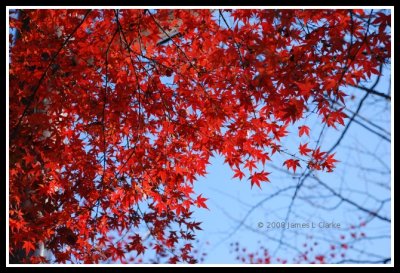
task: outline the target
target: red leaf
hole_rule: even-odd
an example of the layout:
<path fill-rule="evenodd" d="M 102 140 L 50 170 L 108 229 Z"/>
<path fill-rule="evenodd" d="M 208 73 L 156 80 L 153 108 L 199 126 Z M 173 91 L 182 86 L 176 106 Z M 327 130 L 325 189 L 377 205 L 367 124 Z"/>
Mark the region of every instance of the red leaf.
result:
<path fill-rule="evenodd" d="M 308 126 L 304 125 L 305 126 L 301 126 L 297 129 L 299 129 L 299 134 L 300 138 L 303 134 L 306 134 L 308 137 L 310 133 L 310 128 Z"/>
<path fill-rule="evenodd" d="M 31 252 L 29 251 L 34 251 L 36 248 L 35 244 L 30 241 L 24 241 L 23 244 L 22 248 L 25 249 L 26 256 L 27 255 Z"/>
<path fill-rule="evenodd" d="M 339 161 L 334 158 L 335 153 L 330 155 L 326 158 L 326 159 L 324 163 L 322 164 L 323 166 L 324 167 L 328 169 L 328 172 L 332 172 L 334 167 L 334 164 Z"/>
<path fill-rule="evenodd" d="M 208 209 L 208 208 L 205 203 L 206 199 L 207 200 L 209 199 L 202 197 L 202 194 L 200 194 L 197 198 L 195 202 L 196 203 L 198 207 L 200 207 Z"/>
<path fill-rule="evenodd" d="M 320 147 L 317 148 L 317 149 L 313 151 L 312 156 L 317 162 L 321 161 L 325 155 L 326 153 L 327 152 L 322 152 L 320 151 Z"/>
<path fill-rule="evenodd" d="M 253 168 L 257 168 L 254 160 L 247 160 L 247 161 L 244 166 L 244 167 L 248 168 L 251 173 L 253 169 Z"/>
<path fill-rule="evenodd" d="M 321 263 L 324 263 L 325 261 L 325 257 L 322 255 L 318 255 L 314 258 Z"/>
<path fill-rule="evenodd" d="M 257 172 L 250 176 L 249 178 L 251 181 L 251 186 L 252 188 L 255 183 L 260 189 L 261 187 L 260 182 L 269 182 L 268 176 L 270 173 L 263 171 L 259 172 Z"/>
<path fill-rule="evenodd" d="M 287 166 L 287 167 L 289 171 L 291 167 L 295 173 L 296 172 L 296 168 L 299 167 L 301 167 L 299 161 L 300 160 L 293 159 L 289 159 L 287 160 L 282 164 Z"/>
<path fill-rule="evenodd" d="M 241 180 L 245 175 L 240 169 L 234 169 L 235 174 L 234 174 L 233 178 L 236 178 L 237 177 Z"/>
<path fill-rule="evenodd" d="M 308 99 L 309 95 L 310 96 L 312 89 L 315 85 L 310 81 L 308 80 L 304 83 L 296 82 L 296 83 L 299 88 L 301 96 L 302 95 L 306 98 L 304 99 Z"/>
<path fill-rule="evenodd" d="M 153 248 L 156 252 L 158 255 L 158 253 L 162 253 L 164 249 L 165 248 L 161 245 L 157 244 L 155 244 Z"/>
<path fill-rule="evenodd" d="M 299 148 L 300 154 L 305 156 L 309 154 L 312 150 L 307 147 L 308 143 L 304 143 L 306 144 L 300 144 Z"/>

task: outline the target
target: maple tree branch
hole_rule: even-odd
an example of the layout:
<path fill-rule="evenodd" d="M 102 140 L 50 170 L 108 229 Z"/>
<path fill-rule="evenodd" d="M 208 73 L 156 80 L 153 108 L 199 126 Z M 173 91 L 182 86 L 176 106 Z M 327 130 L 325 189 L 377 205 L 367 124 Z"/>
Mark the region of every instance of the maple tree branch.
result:
<path fill-rule="evenodd" d="M 391 101 L 391 96 L 375 90 L 372 88 L 368 88 L 364 86 L 350 84 L 351 87 L 357 88 L 366 92 L 383 98 L 387 100 Z"/>
<path fill-rule="evenodd" d="M 369 127 L 360 121 L 356 119 L 353 120 L 353 122 L 359 125 L 368 131 L 378 136 L 388 142 L 392 141 L 391 140 L 390 137 L 390 133 L 383 128 L 370 121 L 364 117 L 359 114 L 361 113 L 356 113 L 345 106 L 341 104 L 330 99 L 327 99 L 330 101 L 340 106 L 340 107 L 344 107 L 346 111 L 347 111 L 353 115 L 355 115 L 362 120 L 379 130 L 383 131 L 383 132 L 389 136 L 387 136 Z M 339 110 L 339 108 L 334 108 L 335 110 Z"/>
<path fill-rule="evenodd" d="M 51 59 L 49 63 L 44 71 L 41 76 L 38 83 L 33 90 L 32 94 L 29 97 L 26 105 L 22 114 L 18 120 L 17 124 L 16 125 L 13 129 L 10 138 L 11 142 L 15 139 L 20 127 L 21 123 L 23 119 L 26 115 L 32 103 L 34 98 L 40 87 L 48 71 L 62 50 L 69 42 L 73 36 L 80 27 L 84 22 L 89 14 L 92 10 L 90 8 L 85 14 L 83 18 L 80 22 L 67 37 L 61 46 L 54 55 Z"/>
<path fill-rule="evenodd" d="M 296 19 L 304 33 L 306 33 L 306 35 L 309 35 L 310 33 L 308 26 L 308 24 L 306 25 L 306 29 L 304 28 L 305 26 L 303 22 L 298 18 L 296 18 Z"/>
<path fill-rule="evenodd" d="M 390 143 L 391 141 L 392 140 L 388 137 L 370 128 L 361 122 L 355 119 L 354 118 L 353 122 L 359 125 L 368 131 L 376 135 L 386 141 Z"/>
<path fill-rule="evenodd" d="M 350 56 L 351 50 L 353 46 L 354 27 L 354 23 L 353 14 L 352 10 L 349 10 L 350 16 L 350 45 L 348 49 L 347 58 L 351 57 Z"/>
<path fill-rule="evenodd" d="M 139 53 L 134 50 L 131 48 L 131 44 L 133 41 L 133 39 L 131 43 L 128 43 L 121 25 L 119 21 L 117 21 L 121 29 L 120 28 L 120 33 L 122 33 L 123 38 L 125 46 L 125 47 L 128 51 L 136 56 L 139 56 L 148 60 L 156 65 L 158 65 L 164 67 L 165 69 L 169 69 L 178 75 L 188 80 L 189 81 L 193 82 L 201 87 L 206 97 L 210 97 L 206 90 L 204 86 L 201 82 L 199 82 L 192 77 L 190 77 L 181 73 L 175 69 L 156 60 L 155 59 L 145 55 L 141 52 Z M 133 60 L 131 60 L 131 63 L 133 63 Z"/>
<path fill-rule="evenodd" d="M 390 262 L 391 260 L 390 256 L 389 258 L 385 258 L 380 260 L 362 260 L 348 259 L 344 259 L 340 261 L 336 262 L 336 264 L 355 264 L 353 263 L 362 264 L 386 264 Z"/>
<path fill-rule="evenodd" d="M 130 61 L 136 77 L 138 85 L 138 89 L 140 89 L 139 83 L 139 79 L 135 68 L 131 54 L 132 53 L 134 53 L 139 63 L 140 64 L 141 64 L 140 59 L 139 61 L 138 55 L 142 56 L 148 59 L 150 59 L 145 56 L 144 56 L 142 52 L 138 54 L 134 52 L 133 51 L 128 43 L 127 39 L 120 23 L 117 16 L 117 23 L 120 30 L 120 33 L 123 40 L 126 45 L 126 49 L 128 50 Z M 129 154 L 128 158 L 122 166 L 126 166 L 125 165 L 134 154 L 135 150 L 136 149 L 132 149 L 132 152 Z M 146 224 L 146 225 L 152 237 L 154 237 L 154 236 L 151 232 L 151 228 L 149 227 L 147 223 Z M 150 79 L 150 77 L 151 77 L 148 71 L 142 66 L 142 67 Z M 141 211 L 139 206 L 138 205 L 138 209 L 143 219 L 143 214 Z M 168 250 L 171 254 L 175 255 L 169 248 Z M 139 97 L 139 108 L 140 106 L 140 95 Z M 169 118 L 171 119 L 168 112 L 164 112 L 167 113 Z M 140 41 L 140 32 L 139 34 L 139 43 Z M 164 106 L 165 104 L 163 100 Z M 141 50 L 141 45 L 140 48 Z"/>
<path fill-rule="evenodd" d="M 363 121 L 367 123 L 373 127 L 383 132 L 388 135 L 391 133 L 384 128 L 369 120 L 363 116 L 359 113 L 357 115 L 358 119 L 359 118 Z M 347 108 L 347 106 L 343 104 L 338 102 L 333 102 L 336 104 L 341 108 L 345 108 L 345 110 L 352 114 L 354 114 L 356 113 L 352 110 Z M 328 100 L 332 101 L 331 99 L 327 98 Z M 337 108 L 335 108 L 335 110 L 340 110 Z"/>
<path fill-rule="evenodd" d="M 145 226 L 146 226 L 150 235 L 154 238 L 156 237 L 154 235 L 151 228 L 147 222 L 145 222 Z M 138 204 L 138 210 L 141 217 L 144 218 L 144 214 L 140 208 Z M 166 248 L 167 251 L 171 253 L 170 254 L 174 255 L 175 257 L 175 253 L 169 248 Z"/>
<path fill-rule="evenodd" d="M 232 38 L 239 56 L 239 60 L 241 68 L 244 69 L 245 69 L 243 58 L 243 57 L 240 51 L 240 47 L 241 47 L 236 41 L 233 36 L 233 32 L 227 21 L 224 16 L 221 10 L 219 9 L 218 8 L 219 16 L 220 18 L 221 16 L 226 26 L 230 31 L 232 34 Z M 246 97 L 248 97 L 252 102 L 252 96 L 254 96 L 255 90 L 251 93 L 253 94 L 248 95 L 246 90 Z M 240 76 L 244 79 L 249 82 L 250 81 L 245 74 L 241 73 L 240 72 Z M 252 112 L 255 119 L 257 117 L 256 113 L 254 109 L 256 107 L 253 107 L 253 111 Z"/>
<path fill-rule="evenodd" d="M 176 41 L 172 39 L 172 38 L 164 29 L 160 24 L 149 11 L 150 16 L 156 24 L 159 29 L 170 39 L 175 46 L 183 55 L 187 60 L 190 66 L 199 74 L 200 74 L 200 72 L 196 66 L 193 63 L 187 55 L 176 42 Z"/>
<path fill-rule="evenodd" d="M 342 201 L 347 203 L 366 213 L 375 217 L 383 221 L 389 222 L 390 223 L 391 221 L 392 220 L 384 216 L 380 215 L 376 212 L 365 208 L 353 201 L 345 197 L 344 197 L 329 186 L 316 176 L 315 175 L 311 177 L 334 195 L 342 200 Z"/>
<path fill-rule="evenodd" d="M 119 28 L 117 27 L 106 49 L 105 56 L 105 88 L 103 96 L 102 120 L 102 124 L 103 146 L 103 171 L 101 179 L 101 183 L 103 186 L 101 189 L 101 192 L 105 191 L 104 190 L 104 180 L 106 170 L 107 158 L 107 154 L 106 133 L 106 127 L 105 112 L 107 101 L 108 84 L 109 80 L 108 73 L 108 67 L 109 63 L 108 56 L 113 40 L 114 41 L 115 37 L 119 30 Z M 100 197 L 97 201 L 96 209 L 96 213 L 94 218 L 96 223 L 98 218 L 98 214 L 100 205 Z M 93 240 L 93 244 L 95 244 L 94 239 L 95 241 L 95 235 L 94 233 L 92 240 Z"/>
<path fill-rule="evenodd" d="M 382 167 L 386 169 L 386 171 L 390 173 L 391 170 L 390 165 L 389 165 L 380 157 L 375 153 L 367 150 L 367 149 L 364 145 L 363 147 L 363 143 L 358 143 L 357 147 L 344 145 L 341 146 L 350 150 L 354 150 L 359 153 L 363 155 L 363 156 L 367 156 L 371 157 L 375 160 L 379 162 Z"/>
<path fill-rule="evenodd" d="M 274 193 L 264 198 L 258 202 L 249 209 L 245 215 L 239 222 L 232 232 L 227 235 L 226 238 L 221 241 L 222 242 L 234 235 L 244 224 L 253 211 L 262 205 L 266 202 L 272 199 L 277 196 L 278 196 L 282 193 L 287 191 L 295 187 L 295 186 L 292 185 L 281 189 Z"/>
<path fill-rule="evenodd" d="M 165 104 L 164 96 L 161 92 L 160 95 L 164 108 L 164 112 L 167 118 L 172 122 L 174 122 L 169 112 L 171 110 L 169 109 L 168 108 L 166 102 Z M 140 52 L 140 54 L 143 55 L 142 48 L 142 37 L 140 33 L 140 24 L 138 28 L 139 29 L 138 33 L 139 39 L 138 37 Z M 147 69 L 145 69 L 145 68 L 140 61 L 140 60 L 137 54 L 135 54 L 137 60 L 144 70 L 147 75 L 149 79 L 151 79 L 151 75 Z M 153 81 L 150 81 L 151 84 L 155 91 L 158 88 L 155 86 Z M 159 72 L 156 65 L 154 67 L 158 73 Z M 146 100 L 148 101 L 147 97 Z M 159 45 L 158 43 L 157 45 Z"/>
<path fill-rule="evenodd" d="M 365 101 L 370 94 L 371 93 L 366 93 L 359 103 L 359 104 L 356 110 L 350 119 L 346 126 L 341 135 L 333 146 L 328 150 L 327 154 L 328 154 L 332 153 L 341 142 L 342 141 L 350 126 L 361 109 L 362 106 Z M 372 85 L 371 89 L 374 89 L 380 81 L 382 69 L 382 64 L 379 69 L 380 75 L 378 75 L 376 80 L 374 84 Z"/>
<path fill-rule="evenodd" d="M 340 85 L 341 85 L 344 78 L 344 77 L 349 70 L 350 67 L 354 61 L 358 53 L 366 42 L 367 40 L 368 35 L 372 17 L 373 13 L 373 10 L 371 10 L 367 24 L 365 34 L 362 41 L 360 45 L 357 49 L 353 56 L 349 56 L 348 57 L 345 65 L 339 80 L 337 82 L 335 88 L 335 92 L 338 92 L 339 90 Z M 350 51 L 352 46 L 349 46 L 349 55 L 350 55 Z M 339 100 L 338 99 L 338 96 L 336 96 L 335 101 Z M 351 37 L 353 36 L 351 33 Z"/>
<path fill-rule="evenodd" d="M 240 51 L 240 47 L 236 41 L 235 41 L 234 37 L 231 38 L 233 39 L 236 49 L 237 49 L 240 60 L 240 62 L 242 65 L 243 67 L 243 59 L 242 55 Z M 232 34 L 233 36 L 233 32 L 232 30 L 228 24 L 221 10 L 219 9 L 218 11 L 220 16 L 221 16 L 226 26 L 230 31 Z"/>
<path fill-rule="evenodd" d="M 165 39 L 158 42 L 157 43 L 158 47 L 159 45 L 163 45 L 169 42 L 169 41 L 173 41 L 171 40 L 176 37 L 180 37 L 182 34 L 180 32 L 176 32 L 178 33 L 175 33 L 166 38 Z"/>
<path fill-rule="evenodd" d="M 121 36 L 124 41 L 127 50 L 129 55 L 130 63 L 131 65 L 136 78 L 137 90 L 141 90 L 139 82 L 139 77 L 137 74 L 133 60 L 131 54 L 131 52 L 135 54 L 136 55 L 131 48 L 128 42 L 126 37 L 119 20 L 118 16 L 116 16 L 116 20 L 119 30 Z M 139 140 L 139 132 L 141 121 L 139 120 L 136 130 L 137 130 L 137 134 L 136 139 L 134 145 L 134 147 L 128 157 L 122 165 L 121 169 L 127 164 L 134 154 L 136 149 L 136 145 Z M 138 119 L 141 119 L 141 109 L 140 94 L 138 95 L 139 113 L 139 117 Z"/>
<path fill-rule="evenodd" d="M 297 196 L 304 183 L 308 177 L 312 174 L 312 170 L 310 168 L 310 170 L 303 175 L 303 173 L 299 179 L 299 182 L 296 184 L 294 193 L 291 198 L 285 218 L 284 222 L 288 222 L 289 220 L 290 214 L 291 216 L 293 206 Z M 279 241 L 280 243 L 283 242 L 284 237 L 284 233 L 286 229 L 282 229 Z M 278 250 L 281 245 L 281 243 L 278 248 L 277 248 L 275 252 L 279 251 Z"/>
<path fill-rule="evenodd" d="M 187 55 L 181 48 L 163 28 L 155 18 L 152 13 L 147 10 L 144 11 L 147 12 L 160 30 L 169 38 L 177 49 L 181 52 L 188 62 L 190 67 L 192 67 L 197 73 L 197 75 L 200 75 L 202 73 L 199 70 L 193 63 Z M 202 88 L 203 92 L 204 95 L 208 98 L 210 98 L 210 96 L 202 83 L 197 81 L 193 78 L 189 78 L 190 81 L 194 81 L 196 83 Z"/>

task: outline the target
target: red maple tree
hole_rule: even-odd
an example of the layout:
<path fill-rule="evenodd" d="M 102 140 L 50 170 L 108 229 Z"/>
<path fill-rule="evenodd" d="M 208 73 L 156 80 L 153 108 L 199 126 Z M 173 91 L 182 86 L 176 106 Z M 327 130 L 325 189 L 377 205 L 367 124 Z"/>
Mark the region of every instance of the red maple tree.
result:
<path fill-rule="evenodd" d="M 390 21 L 384 13 L 359 10 L 135 10 L 26 9 L 10 11 L 9 126 L 9 204 L 10 256 L 23 263 L 46 262 L 44 258 L 31 253 L 40 245 L 52 252 L 56 263 L 75 262 L 96 263 L 107 260 L 126 262 L 129 254 L 141 254 L 150 248 L 144 240 L 151 236 L 153 251 L 167 258 L 167 262 L 195 262 L 191 244 L 200 225 L 191 219 L 193 206 L 207 208 L 205 197 L 193 191 L 193 184 L 198 176 L 204 176 L 210 158 L 215 153 L 221 154 L 240 180 L 248 174 L 251 185 L 259 186 L 269 181 L 266 163 L 275 152 L 287 158 L 284 164 L 295 171 L 297 167 L 332 171 L 336 160 L 320 147 L 299 143 L 300 155 L 281 146 L 281 139 L 289 134 L 288 126 L 302 120 L 306 112 L 313 111 L 319 115 L 322 124 L 338 128 L 345 123 L 345 114 L 332 106 L 332 101 L 343 101 L 344 87 L 380 73 L 378 68 L 390 58 L 390 36 L 385 30 Z M 304 123 L 293 134 L 303 138 L 309 137 L 310 129 Z M 232 28 L 228 22 L 229 18 L 235 20 Z M 147 230 L 144 236 L 139 230 Z"/>

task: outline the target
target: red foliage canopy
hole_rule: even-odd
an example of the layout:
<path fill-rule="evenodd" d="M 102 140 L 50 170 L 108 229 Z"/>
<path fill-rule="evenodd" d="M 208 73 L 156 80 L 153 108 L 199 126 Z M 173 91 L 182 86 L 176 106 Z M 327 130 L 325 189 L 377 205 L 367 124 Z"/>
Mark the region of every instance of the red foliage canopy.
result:
<path fill-rule="evenodd" d="M 151 236 L 156 242 L 156 252 L 171 258 L 168 262 L 193 262 L 190 243 L 199 224 L 190 219 L 192 206 L 206 207 L 206 198 L 193 192 L 193 184 L 197 176 L 205 175 L 208 162 L 213 153 L 220 153 L 235 172 L 235 177 L 244 178 L 246 168 L 251 185 L 269 181 L 264 165 L 276 151 L 287 159 L 286 166 L 295 170 L 302 163 L 310 168 L 332 170 L 336 161 L 332 156 L 320 151 L 320 147 L 300 146 L 300 155 L 292 154 L 280 145 L 290 124 L 300 120 L 312 108 L 329 127 L 344 123 L 344 113 L 332 107 L 331 101 L 342 100 L 345 95 L 342 88 L 380 72 L 376 69 L 390 57 L 390 36 L 384 31 L 390 22 L 383 14 L 365 12 L 361 10 L 236 10 L 232 11 L 188 10 L 21 10 L 13 12 L 10 17 L 10 103 L 10 172 L 10 254 L 22 249 L 29 253 L 40 241 L 54 254 L 56 262 L 76 261 L 94 263 L 108 259 L 125 261 L 129 253 L 143 254 L 145 237 Z M 308 136 L 311 130 L 304 125 L 293 135 Z M 36 262 L 40 260 L 32 257 L 23 262 Z M 120 236 L 115 239 L 110 231 L 117 231 Z M 231 18 L 235 24 L 227 26 Z"/>

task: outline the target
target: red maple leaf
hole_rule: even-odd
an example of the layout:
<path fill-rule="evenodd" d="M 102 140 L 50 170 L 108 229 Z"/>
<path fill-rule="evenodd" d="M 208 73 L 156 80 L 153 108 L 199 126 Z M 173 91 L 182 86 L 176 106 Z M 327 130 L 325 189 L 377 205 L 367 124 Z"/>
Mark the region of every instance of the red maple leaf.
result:
<path fill-rule="evenodd" d="M 249 178 L 251 182 L 251 188 L 255 183 L 260 189 L 261 187 L 260 182 L 269 182 L 268 176 L 270 173 L 263 171 L 259 172 L 257 172 L 250 176 Z"/>
<path fill-rule="evenodd" d="M 29 251 L 34 251 L 36 248 L 35 244 L 30 241 L 23 240 L 25 241 L 23 241 L 23 245 L 22 247 L 25 251 L 26 255 L 27 255 L 31 252 Z"/>
<path fill-rule="evenodd" d="M 237 177 L 241 180 L 245 175 L 240 169 L 234 169 L 235 174 L 234 174 L 233 178 L 236 178 Z"/>
<path fill-rule="evenodd" d="M 310 128 L 308 126 L 304 125 L 303 126 L 299 126 L 298 128 L 299 130 L 299 134 L 300 138 L 303 134 L 306 134 L 308 137 L 310 133 Z"/>
<path fill-rule="evenodd" d="M 300 144 L 299 146 L 299 150 L 300 154 L 305 156 L 309 154 L 312 150 L 307 147 L 308 143 L 304 143 L 306 144 Z"/>
<path fill-rule="evenodd" d="M 312 157 L 318 162 L 322 160 L 326 153 L 327 152 L 322 152 L 320 151 L 320 147 L 317 148 L 317 149 L 312 152 Z"/>
<path fill-rule="evenodd" d="M 315 84 L 308 80 L 304 83 L 296 82 L 297 86 L 298 86 L 300 91 L 300 95 L 305 96 L 303 97 L 307 100 L 309 97 L 311 93 L 312 89 L 315 85 Z"/>
<path fill-rule="evenodd" d="M 207 200 L 209 199 L 202 197 L 202 194 L 200 194 L 195 201 L 196 205 L 199 207 L 208 209 L 207 205 L 205 203 L 206 199 Z"/>
<path fill-rule="evenodd" d="M 331 126 L 337 129 L 336 124 L 337 123 L 338 123 L 344 126 L 345 125 L 344 120 L 344 118 L 347 118 L 347 116 L 343 111 L 342 112 L 343 108 L 336 111 L 326 114 L 325 115 L 323 119 L 323 123 L 324 122 L 329 126 Z"/>
<path fill-rule="evenodd" d="M 295 173 L 296 172 L 296 168 L 301 166 L 299 162 L 299 160 L 295 159 L 289 159 L 287 160 L 282 164 L 287 166 L 288 169 L 288 171 L 291 167 Z"/>
<path fill-rule="evenodd" d="M 322 165 L 323 167 L 327 168 L 328 172 L 332 172 L 335 164 L 336 162 L 340 162 L 334 158 L 335 153 L 333 154 L 328 155 L 325 161 Z"/>
<path fill-rule="evenodd" d="M 253 168 L 257 168 L 256 165 L 255 161 L 253 160 L 249 160 L 245 163 L 244 167 L 248 168 L 251 173 L 253 169 Z"/>

